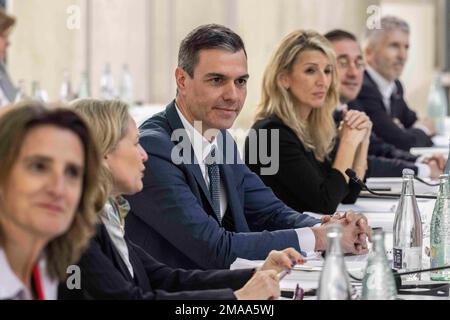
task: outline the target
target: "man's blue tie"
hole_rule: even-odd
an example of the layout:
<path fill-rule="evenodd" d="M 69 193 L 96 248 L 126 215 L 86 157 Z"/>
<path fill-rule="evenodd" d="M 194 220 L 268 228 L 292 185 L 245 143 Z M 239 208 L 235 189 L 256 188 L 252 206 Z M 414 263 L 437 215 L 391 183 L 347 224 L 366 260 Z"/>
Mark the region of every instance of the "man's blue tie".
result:
<path fill-rule="evenodd" d="M 220 223 L 221 223 L 222 219 L 220 212 L 220 176 L 219 167 L 216 161 L 215 156 L 215 146 L 213 146 L 210 153 L 206 159 L 206 165 L 208 173 L 209 179 L 209 189 L 212 202 L 214 211 Z"/>

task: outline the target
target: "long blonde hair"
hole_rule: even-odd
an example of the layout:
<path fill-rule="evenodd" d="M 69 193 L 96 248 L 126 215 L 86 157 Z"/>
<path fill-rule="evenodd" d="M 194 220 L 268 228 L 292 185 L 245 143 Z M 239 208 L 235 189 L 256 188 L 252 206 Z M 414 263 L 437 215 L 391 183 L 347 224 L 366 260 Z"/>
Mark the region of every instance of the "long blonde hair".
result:
<path fill-rule="evenodd" d="M 70 105 L 83 117 L 90 127 L 94 137 L 98 145 L 100 153 L 103 158 L 113 150 L 122 138 L 126 135 L 130 118 L 127 104 L 118 100 L 102 100 L 87 98 L 73 101 Z M 113 179 L 109 169 L 106 166 L 103 160 L 99 172 L 99 187 L 103 196 L 107 197 L 111 194 L 113 186 Z"/>
<path fill-rule="evenodd" d="M 261 98 L 257 108 L 256 121 L 275 115 L 282 120 L 284 124 L 291 128 L 302 142 L 306 149 L 312 151 L 317 159 L 324 160 L 330 153 L 334 145 L 336 134 L 336 129 L 332 114 L 338 102 L 338 85 L 336 69 L 336 60 L 334 52 L 327 39 L 315 31 L 305 30 L 298 30 L 291 33 L 284 38 L 279 45 L 266 68 L 263 77 Z M 301 119 L 296 109 L 292 95 L 281 83 L 280 76 L 286 73 L 290 73 L 300 53 L 306 50 L 317 50 L 324 53 L 328 58 L 333 67 L 332 70 L 332 80 L 326 96 L 324 106 L 311 111 L 306 121 Z"/>

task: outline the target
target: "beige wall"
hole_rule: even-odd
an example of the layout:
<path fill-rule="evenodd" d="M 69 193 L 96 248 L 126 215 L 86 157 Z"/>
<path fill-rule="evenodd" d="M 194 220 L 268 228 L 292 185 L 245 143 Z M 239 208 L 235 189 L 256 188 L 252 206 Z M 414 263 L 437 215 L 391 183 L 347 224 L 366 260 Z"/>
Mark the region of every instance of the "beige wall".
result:
<path fill-rule="evenodd" d="M 264 69 L 275 47 L 285 35 L 296 29 L 314 29 L 320 32 L 326 32 L 334 28 L 342 28 L 359 34 L 364 27 L 367 15 L 366 8 L 371 4 L 377 4 L 379 1 L 353 0 L 334 1 L 330 0 L 286 0 L 282 1 L 262 0 L 245 0 L 240 2 L 238 14 L 239 20 L 237 31 L 243 38 L 246 44 L 249 58 L 249 72 L 251 76 L 248 89 L 248 95 L 245 108 L 237 121 L 236 126 L 247 127 L 252 120 L 256 106 L 259 100 L 261 81 Z"/>
<path fill-rule="evenodd" d="M 81 30 L 68 30 L 66 23 L 68 14 L 65 12 L 70 5 L 78 5 L 82 7 L 82 0 L 23 0 L 10 1 L 8 10 L 17 17 L 17 23 L 10 40 L 11 46 L 8 52 L 8 63 L 9 71 L 14 81 L 24 80 L 29 92 L 32 80 L 38 80 L 43 88 L 47 91 L 51 97 L 58 97 L 59 87 L 62 80 L 64 69 L 68 69 L 72 73 L 77 73 L 81 69 L 83 44 L 82 34 L 83 22 Z"/>
<path fill-rule="evenodd" d="M 194 27 L 201 24 L 213 22 L 224 24 L 235 30 L 243 37 L 248 51 L 250 78 L 245 108 L 235 126 L 249 127 L 258 100 L 262 74 L 266 63 L 275 46 L 286 33 L 299 28 L 315 29 L 322 32 L 339 27 L 350 31 L 361 37 L 368 17 L 367 7 L 372 4 L 382 4 L 383 11 L 399 14 L 412 24 L 412 46 L 411 55 L 403 77 L 407 90 L 407 97 L 413 108 L 422 111 L 434 62 L 434 1 L 408 0 L 404 1 L 364 0 L 188 0 L 12 0 L 11 12 L 18 17 L 18 25 L 12 36 L 12 45 L 9 52 L 9 68 L 14 79 L 39 80 L 52 97 L 56 99 L 64 68 L 70 69 L 77 86 L 80 73 L 90 66 L 91 80 L 94 95 L 98 95 L 99 79 L 105 62 L 110 62 L 117 82 L 122 64 L 128 63 L 135 82 L 135 99 L 146 102 L 166 104 L 175 94 L 174 73 L 179 42 Z M 80 30 L 70 30 L 66 28 L 67 7 L 73 4 L 79 5 L 82 11 L 82 21 Z M 92 27 L 87 31 L 86 24 L 89 14 Z"/>

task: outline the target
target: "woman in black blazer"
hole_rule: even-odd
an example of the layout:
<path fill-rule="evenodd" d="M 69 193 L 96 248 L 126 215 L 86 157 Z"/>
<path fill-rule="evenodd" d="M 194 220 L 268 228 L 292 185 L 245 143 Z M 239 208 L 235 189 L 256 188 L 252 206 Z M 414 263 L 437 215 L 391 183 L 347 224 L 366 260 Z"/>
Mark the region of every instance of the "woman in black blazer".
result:
<path fill-rule="evenodd" d="M 131 242 L 124 234 L 124 219 L 130 208 L 121 195 L 126 194 L 134 194 L 143 188 L 142 178 L 147 154 L 139 143 L 139 133 L 135 123 L 128 113 L 128 106 L 120 101 L 103 101 L 91 99 L 85 99 L 73 102 L 74 108 L 85 117 L 98 141 L 101 153 L 104 158 L 103 165 L 100 170 L 102 193 L 108 196 L 108 200 L 100 215 L 101 222 L 98 226 L 96 235 L 78 264 L 81 272 L 81 289 L 70 289 L 66 284 L 62 284 L 60 290 L 60 298 L 119 299 L 260 299 L 278 298 L 280 292 L 277 273 L 287 267 L 291 267 L 292 262 L 303 263 L 300 254 L 293 249 L 272 252 L 259 270 L 248 269 L 231 271 L 227 270 L 207 271 L 174 269 L 155 260 L 139 247 Z"/>
<path fill-rule="evenodd" d="M 261 100 L 258 108 L 255 122 L 245 143 L 245 160 L 250 169 L 259 175 L 264 182 L 273 189 L 274 193 L 289 206 L 300 212 L 307 211 L 328 214 L 334 213 L 339 203 L 354 203 L 360 191 L 360 187 L 348 178 L 345 173 L 346 168 L 352 168 L 360 179 L 363 179 L 367 168 L 367 153 L 372 124 L 364 113 L 353 110 L 346 113 L 338 131 L 336 131 L 332 113 L 338 103 L 336 65 L 334 53 L 327 40 L 316 32 L 299 30 L 291 33 L 284 38 L 266 68 L 263 81 Z M 267 164 L 267 155 L 271 158 L 272 162 Z M 268 146 L 266 150 L 260 146 Z"/>

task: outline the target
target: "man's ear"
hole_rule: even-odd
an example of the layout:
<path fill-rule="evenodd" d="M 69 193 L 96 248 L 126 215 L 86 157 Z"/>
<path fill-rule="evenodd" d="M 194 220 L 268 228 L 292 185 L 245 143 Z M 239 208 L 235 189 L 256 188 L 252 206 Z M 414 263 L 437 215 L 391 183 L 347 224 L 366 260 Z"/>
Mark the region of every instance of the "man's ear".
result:
<path fill-rule="evenodd" d="M 368 64 L 372 59 L 373 52 L 374 50 L 373 45 L 366 45 L 364 48 L 364 58 Z"/>
<path fill-rule="evenodd" d="M 177 67 L 175 71 L 175 75 L 178 92 L 184 93 L 186 86 L 186 79 L 188 75 L 187 74 L 182 68 L 178 67 Z"/>

